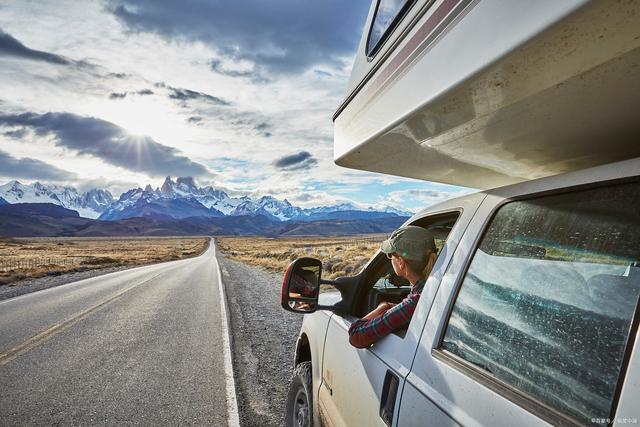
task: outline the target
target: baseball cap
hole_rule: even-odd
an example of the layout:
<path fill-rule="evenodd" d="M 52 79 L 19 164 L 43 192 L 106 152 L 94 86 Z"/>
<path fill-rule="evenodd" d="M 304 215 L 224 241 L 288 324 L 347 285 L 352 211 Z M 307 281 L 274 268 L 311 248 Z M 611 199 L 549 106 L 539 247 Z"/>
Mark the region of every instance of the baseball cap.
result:
<path fill-rule="evenodd" d="M 412 260 L 421 260 L 426 254 L 428 249 L 436 253 L 436 248 L 434 238 L 432 234 L 424 228 L 417 226 L 405 226 L 394 231 L 388 239 L 382 242 L 381 251 L 387 254 L 396 253 L 404 258 Z"/>

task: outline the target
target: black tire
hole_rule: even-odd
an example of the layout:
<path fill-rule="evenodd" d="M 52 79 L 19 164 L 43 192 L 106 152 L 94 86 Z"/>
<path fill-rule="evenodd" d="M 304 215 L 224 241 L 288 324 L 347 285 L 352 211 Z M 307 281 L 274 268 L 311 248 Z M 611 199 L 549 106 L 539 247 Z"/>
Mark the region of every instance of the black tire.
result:
<path fill-rule="evenodd" d="M 313 404 L 312 381 L 312 366 L 311 362 L 302 362 L 296 366 L 289 387 L 286 404 L 286 413 L 285 422 L 287 427 L 313 427 Z"/>

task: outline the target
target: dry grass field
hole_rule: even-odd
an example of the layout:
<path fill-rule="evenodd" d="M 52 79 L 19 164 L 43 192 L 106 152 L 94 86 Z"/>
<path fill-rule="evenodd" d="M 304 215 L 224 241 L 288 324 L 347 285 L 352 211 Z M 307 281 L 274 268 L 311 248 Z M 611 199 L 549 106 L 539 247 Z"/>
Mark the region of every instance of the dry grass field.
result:
<path fill-rule="evenodd" d="M 204 237 L 150 238 L 0 238 L 0 285 L 6 285 L 25 279 L 110 267 L 135 266 L 192 257 L 200 254 L 206 249 L 209 239 Z"/>
<path fill-rule="evenodd" d="M 219 249 L 229 258 L 276 273 L 283 273 L 290 262 L 299 257 L 306 256 L 317 258 L 323 261 L 323 278 L 330 279 L 341 276 L 357 274 L 376 251 L 386 236 L 382 235 L 365 235 L 367 236 L 325 237 L 269 238 L 249 237 L 226 237 L 217 239 Z"/>

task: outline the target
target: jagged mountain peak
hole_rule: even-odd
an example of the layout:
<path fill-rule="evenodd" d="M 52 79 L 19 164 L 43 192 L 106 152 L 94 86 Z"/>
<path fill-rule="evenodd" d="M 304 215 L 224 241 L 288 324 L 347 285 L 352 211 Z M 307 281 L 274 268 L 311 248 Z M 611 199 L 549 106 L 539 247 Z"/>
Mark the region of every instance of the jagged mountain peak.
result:
<path fill-rule="evenodd" d="M 172 181 L 170 176 L 167 176 L 164 182 L 160 188 L 160 191 L 165 194 L 172 193 L 174 189 L 174 182 Z"/>
<path fill-rule="evenodd" d="M 182 186 L 190 189 L 194 189 L 197 190 L 198 188 L 196 185 L 193 177 L 187 176 L 189 177 L 178 177 L 176 180 L 176 185 L 178 186 Z"/>

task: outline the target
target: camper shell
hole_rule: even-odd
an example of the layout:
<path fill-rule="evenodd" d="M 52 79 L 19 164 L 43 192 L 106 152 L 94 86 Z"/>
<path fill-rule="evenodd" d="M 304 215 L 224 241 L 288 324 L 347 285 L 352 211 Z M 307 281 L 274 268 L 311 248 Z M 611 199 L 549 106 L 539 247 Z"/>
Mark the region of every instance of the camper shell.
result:
<path fill-rule="evenodd" d="M 346 167 L 476 188 L 491 188 L 572 171 L 640 156 L 640 145 L 636 142 L 640 131 L 640 16 L 637 1 L 591 0 L 544 0 L 532 2 L 525 0 L 420 0 L 416 1 L 373 1 L 356 57 L 346 97 L 334 115 L 334 157 L 337 164 Z M 368 48 L 372 27 L 385 2 L 405 6 L 395 9 L 397 20 L 390 22 L 372 54 Z"/>

